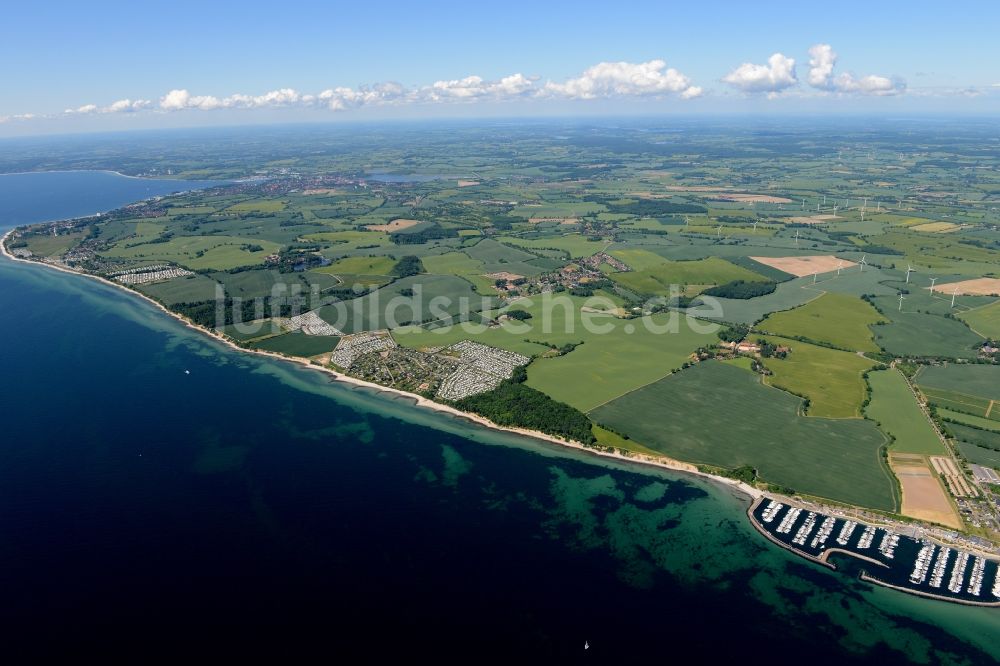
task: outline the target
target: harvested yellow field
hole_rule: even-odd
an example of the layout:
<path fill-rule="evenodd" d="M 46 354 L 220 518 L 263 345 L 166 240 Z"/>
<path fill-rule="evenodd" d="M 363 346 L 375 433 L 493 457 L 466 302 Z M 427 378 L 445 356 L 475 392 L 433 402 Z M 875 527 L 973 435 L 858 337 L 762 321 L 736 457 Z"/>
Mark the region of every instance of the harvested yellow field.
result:
<path fill-rule="evenodd" d="M 812 255 L 810 256 L 778 257 L 763 257 L 753 256 L 749 258 L 760 263 L 799 277 L 820 273 L 824 273 L 837 270 L 839 266 L 845 270 L 857 265 L 853 262 L 830 255 Z"/>
<path fill-rule="evenodd" d="M 929 222 L 931 223 L 920 224 L 910 227 L 910 230 L 927 233 L 949 233 L 957 230 L 961 228 L 961 226 L 950 222 Z"/>
<path fill-rule="evenodd" d="M 890 467 L 900 482 L 902 493 L 902 506 L 900 511 L 902 515 L 918 519 L 934 522 L 958 529 L 962 529 L 962 522 L 948 498 L 938 479 L 925 462 L 916 463 L 912 457 L 900 458 L 893 456 L 890 462 Z"/>
<path fill-rule="evenodd" d="M 836 220 L 843 219 L 842 217 L 828 214 L 820 214 L 822 215 L 792 217 L 787 220 L 791 223 L 804 224 L 821 224 Z"/>
<path fill-rule="evenodd" d="M 993 296 L 1000 295 L 1000 279 L 996 278 L 978 278 L 957 282 L 935 285 L 934 291 L 949 295 L 956 293 L 960 295 Z"/>
<path fill-rule="evenodd" d="M 379 225 L 368 225 L 365 228 L 371 231 L 382 231 L 388 233 L 409 228 L 421 223 L 419 220 L 407 219 L 396 219 L 387 224 Z"/>

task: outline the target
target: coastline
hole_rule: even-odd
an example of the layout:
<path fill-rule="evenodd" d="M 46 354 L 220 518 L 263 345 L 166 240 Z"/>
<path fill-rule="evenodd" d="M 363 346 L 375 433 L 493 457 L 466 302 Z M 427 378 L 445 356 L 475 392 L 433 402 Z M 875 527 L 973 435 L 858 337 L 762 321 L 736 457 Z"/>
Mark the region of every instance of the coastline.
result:
<path fill-rule="evenodd" d="M 462 411 L 426 398 L 420 395 L 358 379 L 336 371 L 329 367 L 317 365 L 306 359 L 292 357 L 269 351 L 241 347 L 225 336 L 213 330 L 198 325 L 148 296 L 103 277 L 46 262 L 20 258 L 9 253 L 6 247 L 7 238 L 15 231 L 17 226 L 4 232 L 0 239 L 0 255 L 9 260 L 29 264 L 38 265 L 69 274 L 90 278 L 142 299 L 191 330 L 206 336 L 238 352 L 265 356 L 302 366 L 326 374 L 338 382 L 409 400 L 417 407 L 428 409 L 470 422 L 492 430 L 516 434 L 586 453 L 623 462 L 662 469 L 703 478 L 723 485 L 754 501 L 762 498 L 765 492 L 737 480 L 702 472 L 693 465 L 665 457 L 661 458 L 638 453 L 626 454 L 594 448 L 577 441 L 563 439 L 541 432 L 518 427 L 502 426 L 477 414 Z"/>

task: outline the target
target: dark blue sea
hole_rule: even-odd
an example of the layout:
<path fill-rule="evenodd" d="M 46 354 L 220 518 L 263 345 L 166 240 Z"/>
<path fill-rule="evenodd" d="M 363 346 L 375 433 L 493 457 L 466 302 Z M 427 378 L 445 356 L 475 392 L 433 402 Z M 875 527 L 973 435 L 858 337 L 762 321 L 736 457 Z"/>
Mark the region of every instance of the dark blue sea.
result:
<path fill-rule="evenodd" d="M 577 661 L 632 663 L 992 663 L 1000 656 L 1000 611 L 920 599 L 859 582 L 850 571 L 827 571 L 773 546 L 751 528 L 744 515 L 748 502 L 725 488 L 678 474 L 640 469 L 476 426 L 367 391 L 349 388 L 307 368 L 232 351 L 177 323 L 131 295 L 82 277 L 0 259 L 0 651 L 4 663 L 42 662 L 56 656 L 89 663 L 99 654 L 136 664 L 172 658 L 187 662 L 273 658 L 278 663 L 426 662 Z M 0 176 L 0 226 L 85 214 L 151 195 L 151 182 L 104 174 L 95 193 L 95 174 L 60 173 L 12 181 Z"/>

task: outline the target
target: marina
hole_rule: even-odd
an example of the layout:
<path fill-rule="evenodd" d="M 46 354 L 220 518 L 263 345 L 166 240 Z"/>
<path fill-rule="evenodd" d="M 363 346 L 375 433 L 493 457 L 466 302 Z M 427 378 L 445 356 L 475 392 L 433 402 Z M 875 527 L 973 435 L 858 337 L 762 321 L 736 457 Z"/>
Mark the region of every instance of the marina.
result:
<path fill-rule="evenodd" d="M 833 554 L 853 557 L 867 563 L 860 576 L 863 580 L 913 594 L 970 605 L 1000 606 L 1000 561 L 892 531 L 888 529 L 789 505 L 767 497 L 760 497 L 747 512 L 753 525 L 773 542 L 801 556 L 832 569 L 837 566 L 828 559 Z"/>

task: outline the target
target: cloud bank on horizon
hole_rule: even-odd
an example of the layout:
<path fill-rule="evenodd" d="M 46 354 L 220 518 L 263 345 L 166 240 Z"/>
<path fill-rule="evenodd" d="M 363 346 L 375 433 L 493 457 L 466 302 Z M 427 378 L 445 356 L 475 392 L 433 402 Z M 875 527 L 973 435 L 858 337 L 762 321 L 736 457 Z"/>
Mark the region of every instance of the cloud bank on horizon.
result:
<path fill-rule="evenodd" d="M 291 88 L 276 89 L 259 95 L 233 94 L 226 96 L 195 94 L 184 88 L 170 89 L 157 100 L 124 98 L 103 106 L 89 103 L 54 114 L 29 113 L 0 117 L 0 122 L 57 117 L 136 113 L 169 113 L 194 110 L 249 109 L 292 107 L 326 109 L 335 113 L 373 106 L 427 105 L 444 103 L 467 104 L 484 101 L 507 102 L 522 100 L 589 100 L 623 98 L 638 98 L 690 100 L 714 93 L 694 84 L 690 78 L 659 58 L 645 62 L 600 62 L 586 69 L 578 76 L 559 81 L 544 81 L 518 72 L 492 81 L 473 75 L 458 79 L 436 81 L 428 85 L 408 86 L 393 82 L 384 82 L 355 88 L 339 86 L 312 93 L 303 93 Z M 719 79 L 727 88 L 747 96 L 764 96 L 773 99 L 792 94 L 820 96 L 825 95 L 887 97 L 905 94 L 908 88 L 902 79 L 873 74 L 857 76 L 849 72 L 835 73 L 839 56 L 829 44 L 819 43 L 809 48 L 808 69 L 803 86 L 796 71 L 796 60 L 779 52 L 772 54 L 764 64 L 743 62 Z"/>
<path fill-rule="evenodd" d="M 103 107 L 91 104 L 64 110 L 63 114 L 94 114 L 127 113 L 150 109 L 169 112 L 191 109 L 207 111 L 218 109 L 247 109 L 295 106 L 326 108 L 332 111 L 344 111 L 372 105 L 395 105 L 475 102 L 484 100 L 507 101 L 522 99 L 556 99 L 587 100 L 616 97 L 660 97 L 675 96 L 686 100 L 703 95 L 703 89 L 693 85 L 688 77 L 658 59 L 640 63 L 618 62 L 601 62 L 587 69 L 579 76 L 560 82 L 548 81 L 543 84 L 536 78 L 517 73 L 492 81 L 475 75 L 453 80 L 440 80 L 425 86 L 407 87 L 395 82 L 387 82 L 355 88 L 345 87 L 330 88 L 317 93 L 301 93 L 291 88 L 278 89 L 261 95 L 235 94 L 223 97 L 211 95 L 194 95 L 185 89 L 170 90 L 157 101 L 123 99 Z"/>

